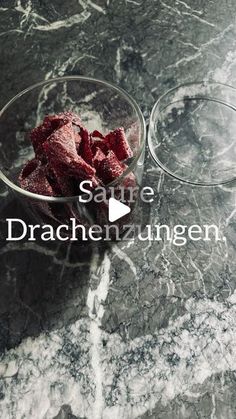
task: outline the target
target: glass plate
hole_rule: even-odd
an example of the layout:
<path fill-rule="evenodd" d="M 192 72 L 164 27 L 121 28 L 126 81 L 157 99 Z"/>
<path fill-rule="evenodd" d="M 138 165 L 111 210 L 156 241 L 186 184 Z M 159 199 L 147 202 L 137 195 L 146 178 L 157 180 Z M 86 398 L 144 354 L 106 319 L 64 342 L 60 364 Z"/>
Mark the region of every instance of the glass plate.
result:
<path fill-rule="evenodd" d="M 151 114 L 148 141 L 151 154 L 156 163 L 167 173 L 182 181 L 199 185 L 208 185 L 212 186 L 229 182 L 236 179 L 236 89 L 230 86 L 212 82 L 197 82 L 179 86 L 169 91 L 159 98 L 154 107 Z"/>

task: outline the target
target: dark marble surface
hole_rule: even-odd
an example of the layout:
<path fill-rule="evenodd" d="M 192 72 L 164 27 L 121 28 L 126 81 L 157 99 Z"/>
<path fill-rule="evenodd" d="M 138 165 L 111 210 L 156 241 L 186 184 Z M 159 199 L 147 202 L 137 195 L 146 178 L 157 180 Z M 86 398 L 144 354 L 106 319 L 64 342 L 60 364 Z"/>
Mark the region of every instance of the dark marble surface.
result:
<path fill-rule="evenodd" d="M 35 243 L 6 243 L 1 239 L 0 312 L 0 417 L 6 419 L 111 419 L 171 419 L 175 417 L 181 419 L 236 419 L 235 393 L 236 389 L 236 330 L 235 219 L 236 185 L 202 189 L 182 184 L 160 172 L 147 154 L 144 182 L 155 189 L 155 202 L 151 209 L 151 220 L 170 224 L 215 223 L 226 237 L 225 243 L 195 242 L 179 248 L 166 243 L 122 242 L 109 247 L 73 247 Z M 63 75 L 88 75 L 113 81 L 131 93 L 141 106 L 147 120 L 154 102 L 165 90 L 183 82 L 206 78 L 236 85 L 236 4 L 234 0 L 211 1 L 107 0 L 6 1 L 0 2 L 0 30 L 1 106 L 22 89 L 40 80 Z M 1 186 L 1 229 L 6 216 L 24 215 L 20 204 Z"/>

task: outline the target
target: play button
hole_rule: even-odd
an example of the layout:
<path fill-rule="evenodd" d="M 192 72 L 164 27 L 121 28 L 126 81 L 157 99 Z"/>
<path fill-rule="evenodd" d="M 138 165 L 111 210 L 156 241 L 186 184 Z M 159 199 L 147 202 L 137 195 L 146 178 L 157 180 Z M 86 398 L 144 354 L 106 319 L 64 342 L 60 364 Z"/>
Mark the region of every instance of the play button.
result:
<path fill-rule="evenodd" d="M 132 210 L 128 206 L 113 198 L 110 198 L 109 201 L 109 222 L 114 222 L 119 219 L 128 214 Z"/>

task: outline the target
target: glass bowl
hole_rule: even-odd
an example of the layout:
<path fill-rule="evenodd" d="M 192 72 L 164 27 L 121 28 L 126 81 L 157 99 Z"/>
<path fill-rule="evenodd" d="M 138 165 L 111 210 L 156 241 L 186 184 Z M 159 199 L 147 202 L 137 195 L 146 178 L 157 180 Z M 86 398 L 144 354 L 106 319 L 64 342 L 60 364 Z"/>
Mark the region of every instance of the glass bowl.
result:
<path fill-rule="evenodd" d="M 212 186 L 230 182 L 236 179 L 236 89 L 231 86 L 213 82 L 198 82 L 185 84 L 172 89 L 159 98 L 151 112 L 148 140 L 149 149 L 154 160 L 164 171 L 179 180 L 192 184 L 203 186 Z"/>
<path fill-rule="evenodd" d="M 142 177 L 146 130 L 144 118 L 138 106 L 131 96 L 121 89 L 107 82 L 86 77 L 72 76 L 53 79 L 35 84 L 21 92 L 8 102 L 0 112 L 0 136 L 1 140 L 0 157 L 0 178 L 30 206 L 33 211 L 39 218 L 43 215 L 49 218 L 53 208 L 57 208 L 57 214 L 64 214 L 64 210 L 69 206 L 83 214 L 87 222 L 91 222 L 90 209 L 79 202 L 77 196 L 65 197 L 51 197 L 35 194 L 21 189 L 18 183 L 18 176 L 24 164 L 30 159 L 34 157 L 34 152 L 28 136 L 31 129 L 40 124 L 46 114 L 56 114 L 68 110 L 78 113 L 81 117 L 82 121 L 89 131 L 97 129 L 105 134 L 110 131 L 121 126 L 124 127 L 127 139 L 133 152 L 133 157 L 126 162 L 127 168 L 123 174 L 112 183 L 119 186 L 132 173 L 135 177 L 137 185 L 140 185 Z"/>

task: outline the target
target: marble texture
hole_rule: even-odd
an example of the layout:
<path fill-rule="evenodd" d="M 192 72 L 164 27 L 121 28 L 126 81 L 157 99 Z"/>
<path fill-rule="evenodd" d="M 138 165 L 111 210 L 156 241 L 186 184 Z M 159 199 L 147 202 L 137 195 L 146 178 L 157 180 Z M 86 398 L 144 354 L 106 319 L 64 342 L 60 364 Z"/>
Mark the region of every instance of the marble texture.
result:
<path fill-rule="evenodd" d="M 49 245 L 39 243 L 6 243 L 4 239 L 5 217 L 18 216 L 28 218 L 19 202 L 0 184 L 0 216 L 1 220 L 0 251 L 1 264 L 0 289 L 0 416 L 5 419 L 173 419 L 236 419 L 235 393 L 236 389 L 236 261 L 236 184 L 204 189 L 180 183 L 164 174 L 156 166 L 146 152 L 144 184 L 152 186 L 155 192 L 155 203 L 148 209 L 151 222 L 173 225 L 215 223 L 226 238 L 225 243 L 197 242 L 178 248 L 167 242 L 157 243 L 125 242 L 106 247 Z M 236 85 L 236 5 L 234 0 L 211 1 L 195 0 L 76 0 L 47 2 L 43 0 L 1 0 L 0 5 L 0 30 L 1 106 L 20 90 L 37 81 L 63 75 L 87 75 L 112 81 L 124 88 L 139 102 L 147 120 L 155 100 L 167 89 L 183 82 L 204 79 L 210 79 Z"/>

